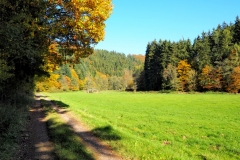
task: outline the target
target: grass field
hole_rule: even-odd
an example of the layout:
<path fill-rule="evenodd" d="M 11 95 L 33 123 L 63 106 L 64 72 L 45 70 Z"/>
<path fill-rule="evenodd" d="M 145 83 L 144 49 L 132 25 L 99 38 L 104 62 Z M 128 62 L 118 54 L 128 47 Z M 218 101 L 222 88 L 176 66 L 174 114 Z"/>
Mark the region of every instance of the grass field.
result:
<path fill-rule="evenodd" d="M 112 145 L 124 158 L 135 159 L 209 159 L 240 159 L 240 95 L 218 94 L 170 94 L 148 93 L 132 93 L 107 91 L 96 94 L 88 94 L 84 92 L 48 93 L 43 93 L 75 113 L 80 119 L 90 126 L 95 134 Z"/>

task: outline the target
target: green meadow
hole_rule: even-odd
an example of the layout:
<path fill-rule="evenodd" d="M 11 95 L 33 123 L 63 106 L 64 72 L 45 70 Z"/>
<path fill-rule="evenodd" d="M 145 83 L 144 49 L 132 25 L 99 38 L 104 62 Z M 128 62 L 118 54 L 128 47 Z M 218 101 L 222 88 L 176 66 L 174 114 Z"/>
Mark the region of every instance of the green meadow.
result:
<path fill-rule="evenodd" d="M 224 94 L 166 94 L 146 92 L 136 92 L 138 93 L 122 92 L 107 91 L 95 94 L 80 92 L 50 93 L 43 93 L 61 106 L 72 112 L 82 121 L 89 126 L 93 133 L 100 138 L 108 143 L 119 153 L 126 159 L 147 159 L 151 160 L 156 159 L 216 159 L 222 160 L 231 159 L 240 159 L 240 95 Z"/>

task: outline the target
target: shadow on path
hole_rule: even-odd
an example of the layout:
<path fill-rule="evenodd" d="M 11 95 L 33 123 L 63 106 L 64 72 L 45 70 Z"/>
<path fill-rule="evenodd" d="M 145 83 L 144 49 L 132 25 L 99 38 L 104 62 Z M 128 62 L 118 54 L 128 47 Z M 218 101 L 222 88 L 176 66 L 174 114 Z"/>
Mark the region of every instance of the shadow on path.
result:
<path fill-rule="evenodd" d="M 30 110 L 30 116 L 31 120 L 30 125 L 30 136 L 31 134 L 30 141 L 31 141 L 30 154 L 31 159 L 48 160 L 55 159 L 55 157 L 53 153 L 54 149 L 53 145 L 48 136 L 47 128 L 46 126 L 45 115 L 41 106 L 40 102 L 40 98 L 39 96 L 35 96 L 35 104 Z"/>

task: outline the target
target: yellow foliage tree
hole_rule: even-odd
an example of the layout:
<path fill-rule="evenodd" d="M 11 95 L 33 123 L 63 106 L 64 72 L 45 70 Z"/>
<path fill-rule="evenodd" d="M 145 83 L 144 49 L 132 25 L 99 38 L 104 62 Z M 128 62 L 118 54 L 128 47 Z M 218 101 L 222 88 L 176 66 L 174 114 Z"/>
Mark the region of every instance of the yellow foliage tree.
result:
<path fill-rule="evenodd" d="M 126 69 L 124 70 L 124 74 L 122 78 L 123 80 L 124 87 L 127 87 L 124 89 L 133 89 L 134 85 L 133 74 L 132 76 L 132 71 L 130 71 Z"/>
<path fill-rule="evenodd" d="M 71 69 L 71 73 L 72 77 L 71 80 L 71 85 L 70 89 L 74 91 L 80 90 L 79 89 L 79 78 L 75 70 L 73 69 Z"/>
<path fill-rule="evenodd" d="M 97 71 L 96 73 L 96 77 L 95 75 L 94 80 L 96 84 L 97 89 L 100 90 L 107 90 L 108 88 L 108 75 L 106 75 L 102 73 Z"/>
<path fill-rule="evenodd" d="M 189 79 L 189 73 L 191 70 L 191 66 L 192 65 L 188 64 L 187 60 L 181 60 L 178 64 L 177 69 L 178 75 L 178 79 L 180 83 L 178 90 L 185 91 L 188 89 L 187 86 Z"/>
<path fill-rule="evenodd" d="M 57 37 L 58 41 L 61 45 L 64 56 L 69 56 L 75 60 L 77 60 L 81 57 L 87 56 L 93 53 L 93 45 L 97 44 L 100 41 L 104 39 L 105 31 L 104 32 L 105 26 L 105 22 L 107 18 L 111 15 L 113 7 L 111 0 L 73 0 L 69 1 L 63 0 L 49 0 L 50 4 L 49 8 L 50 14 L 46 16 L 48 16 L 51 18 L 50 25 L 54 27 L 51 32 L 53 37 Z"/>
<path fill-rule="evenodd" d="M 79 79 L 79 90 L 83 90 L 85 85 L 86 80 L 83 80 Z"/>
<path fill-rule="evenodd" d="M 45 54 L 44 56 L 44 60 L 43 58 L 44 63 L 43 70 L 47 72 L 51 72 L 57 69 L 58 69 L 58 65 L 61 64 L 62 57 L 60 53 L 59 52 L 59 44 L 56 42 L 54 42 L 50 44 L 48 48 L 48 54 Z"/>
<path fill-rule="evenodd" d="M 36 84 L 36 91 L 40 92 L 45 91 L 55 91 L 60 90 L 61 86 L 61 84 L 57 81 L 59 77 L 59 75 L 55 74 L 51 74 L 49 78 L 45 78 L 45 77 L 40 78 Z"/>

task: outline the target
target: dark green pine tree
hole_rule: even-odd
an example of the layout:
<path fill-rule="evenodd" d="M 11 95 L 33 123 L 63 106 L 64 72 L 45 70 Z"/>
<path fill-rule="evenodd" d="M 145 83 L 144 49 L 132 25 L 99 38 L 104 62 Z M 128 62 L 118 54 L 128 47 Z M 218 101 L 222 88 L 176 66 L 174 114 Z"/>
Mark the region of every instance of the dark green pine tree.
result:
<path fill-rule="evenodd" d="M 222 55 L 223 59 L 228 58 L 231 53 L 233 45 L 232 40 L 233 36 L 232 38 L 232 35 L 230 27 L 226 27 L 222 30 L 221 39 L 221 47 Z"/>
<path fill-rule="evenodd" d="M 158 44 L 156 40 L 155 40 L 150 44 L 148 44 L 146 52 L 146 57 L 144 69 L 145 73 L 145 78 L 146 84 L 145 82 L 146 88 L 146 90 L 156 90 L 160 87 L 158 85 L 159 79 L 159 65 L 155 62 L 158 62 L 159 61 L 157 56 L 158 48 Z"/>
<path fill-rule="evenodd" d="M 235 22 L 233 30 L 233 43 L 240 43 L 240 20 L 238 16 L 237 15 Z"/>
<path fill-rule="evenodd" d="M 173 66 L 177 66 L 178 62 L 180 61 L 178 57 L 177 58 L 178 52 L 178 44 L 176 42 L 172 42 L 171 45 L 170 61 L 170 62 Z"/>
<path fill-rule="evenodd" d="M 197 39 L 195 39 L 193 46 L 193 51 L 196 56 L 193 63 L 194 69 L 195 69 L 200 72 L 201 72 L 202 68 L 203 68 L 207 65 L 211 65 L 211 58 L 210 53 L 211 55 L 210 44 L 209 35 L 205 32 L 203 32 L 201 38 L 199 35 Z"/>
<path fill-rule="evenodd" d="M 155 43 L 154 41 L 155 48 L 154 57 L 151 65 L 152 65 L 153 72 L 151 77 L 152 77 L 153 86 L 153 90 L 161 90 L 162 88 L 163 76 L 162 74 L 165 66 L 167 62 L 167 61 L 166 57 L 167 58 L 163 52 L 162 51 L 161 41 L 161 39 L 159 43 Z"/>
<path fill-rule="evenodd" d="M 233 45 L 232 41 L 233 37 L 233 26 L 229 26 L 225 24 L 225 25 L 221 27 L 222 26 L 218 25 L 218 28 L 213 30 L 209 37 L 210 41 L 211 55 L 211 62 L 212 66 L 216 66 L 219 63 L 223 61 L 228 57 L 231 52 Z"/>
<path fill-rule="evenodd" d="M 222 53 L 221 49 L 222 47 L 221 43 L 222 31 L 220 25 L 216 28 L 218 29 L 213 29 L 213 30 L 209 38 L 210 42 L 211 54 L 211 63 L 214 67 L 218 61 L 222 61 L 223 57 L 222 58 Z"/>
<path fill-rule="evenodd" d="M 184 40 L 184 39 L 177 42 L 173 42 L 171 45 L 170 62 L 173 66 L 177 66 L 177 65 L 180 60 L 184 60 L 184 59 L 188 60 L 190 58 L 190 54 L 192 50 L 192 46 L 190 40 Z"/>
<path fill-rule="evenodd" d="M 151 43 L 148 43 L 146 50 L 145 58 L 144 69 L 144 73 L 145 79 L 144 77 L 145 81 L 145 87 L 144 85 L 145 90 L 149 90 L 150 86 L 149 83 L 150 85 L 150 77 L 149 79 L 150 73 L 150 68 L 151 70 L 150 65 L 151 60 L 153 57 L 153 53 L 151 51 Z"/>
<path fill-rule="evenodd" d="M 167 67 L 168 63 L 172 62 L 169 60 L 172 58 L 170 58 L 172 54 L 172 43 L 170 41 L 164 40 L 165 41 L 160 40 L 159 45 L 160 43 L 161 55 L 161 66 L 163 69 Z"/>

